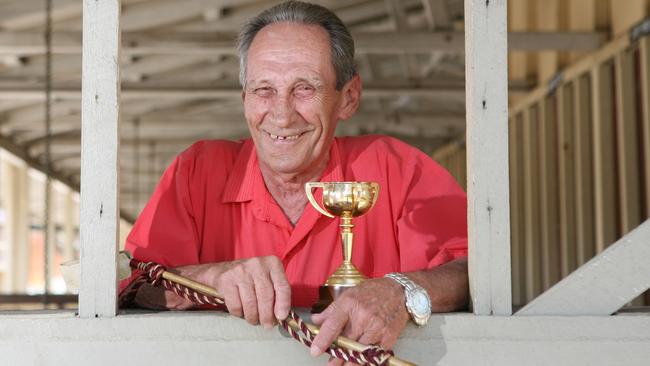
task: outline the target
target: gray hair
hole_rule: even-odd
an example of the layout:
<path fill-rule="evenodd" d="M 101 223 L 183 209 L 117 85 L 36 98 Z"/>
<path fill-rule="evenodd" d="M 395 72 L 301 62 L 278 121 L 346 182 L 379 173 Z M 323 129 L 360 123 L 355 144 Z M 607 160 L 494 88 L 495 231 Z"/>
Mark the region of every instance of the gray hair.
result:
<path fill-rule="evenodd" d="M 287 1 L 267 9 L 248 21 L 243 27 L 238 38 L 238 49 L 240 57 L 240 70 L 239 79 L 243 88 L 246 82 L 246 66 L 248 52 L 254 38 L 261 29 L 270 24 L 281 22 L 289 22 L 320 26 L 326 30 L 330 39 L 332 61 L 336 74 L 336 87 L 339 91 L 356 73 L 354 62 L 354 42 L 348 30 L 341 20 L 331 11 L 319 5 L 307 3 L 300 1 Z"/>

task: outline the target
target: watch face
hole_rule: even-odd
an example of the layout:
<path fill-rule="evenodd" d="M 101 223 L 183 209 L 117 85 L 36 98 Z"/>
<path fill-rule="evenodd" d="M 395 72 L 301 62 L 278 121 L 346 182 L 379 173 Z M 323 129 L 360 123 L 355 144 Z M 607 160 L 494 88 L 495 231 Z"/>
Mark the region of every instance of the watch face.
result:
<path fill-rule="evenodd" d="M 411 308 L 413 312 L 420 316 L 425 316 L 430 314 L 431 309 L 430 302 L 428 297 L 422 289 L 418 291 L 413 291 L 410 295 L 408 301 Z"/>

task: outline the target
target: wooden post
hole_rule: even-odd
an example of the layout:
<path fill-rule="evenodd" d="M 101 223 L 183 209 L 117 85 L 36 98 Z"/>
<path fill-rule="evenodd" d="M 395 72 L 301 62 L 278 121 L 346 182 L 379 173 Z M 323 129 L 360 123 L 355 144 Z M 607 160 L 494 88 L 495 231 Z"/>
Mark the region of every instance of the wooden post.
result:
<path fill-rule="evenodd" d="M 512 311 L 511 294 L 508 158 L 508 100 L 507 57 L 507 0 L 482 1 L 474 0 L 465 0 L 466 93 L 467 127 L 467 152 L 469 265 L 470 285 L 474 313 L 482 315 L 496 314 L 501 315 L 510 315 Z"/>
<path fill-rule="evenodd" d="M 574 100 L 572 94 L 571 84 L 559 87 L 557 93 L 557 120 L 558 142 L 557 146 L 558 152 L 559 199 L 560 235 L 560 260 L 562 277 L 566 277 L 570 273 L 576 268 L 576 255 L 575 230 L 574 183 L 574 157 L 573 134 L 573 106 Z"/>
<path fill-rule="evenodd" d="M 539 191 L 540 197 L 539 205 L 540 209 L 540 217 L 539 224 L 531 223 L 533 225 L 540 225 L 542 286 L 546 290 L 560 279 L 559 236 L 558 197 L 557 136 L 556 122 L 557 118 L 556 108 L 557 101 L 555 96 L 548 96 L 540 101 L 540 115 L 538 127 L 539 145 L 539 181 L 540 187 Z"/>
<path fill-rule="evenodd" d="M 594 181 L 594 194 L 596 238 L 596 251 L 600 252 L 617 239 L 615 198 L 614 191 L 614 144 L 612 92 L 611 71 L 611 64 L 596 65 L 591 74 L 593 131 L 593 143 L 594 159 L 593 163 Z"/>
<path fill-rule="evenodd" d="M 621 214 L 620 220 L 621 234 L 625 234 L 639 225 L 641 221 L 640 217 L 639 162 L 638 135 L 636 109 L 637 105 L 635 96 L 633 51 L 624 50 L 615 57 L 616 91 L 617 114 L 616 123 L 618 173 L 620 210 Z"/>
<path fill-rule="evenodd" d="M 645 218 L 650 217 L 650 128 L 650 37 L 646 36 L 641 39 L 639 44 L 640 60 L 640 80 L 642 100 L 641 99 L 642 115 L 642 139 L 643 147 L 642 154 L 643 170 L 645 187 L 641 187 L 645 193 L 645 212 L 643 213 Z"/>
<path fill-rule="evenodd" d="M 523 244 L 524 240 L 522 199 L 523 195 L 523 159 L 521 137 L 523 116 L 519 114 L 511 119 L 509 130 L 510 139 L 509 143 L 510 159 L 510 209 L 511 231 L 511 240 L 512 296 L 514 305 L 523 305 L 525 301 Z"/>
<path fill-rule="evenodd" d="M 593 174 L 592 161 L 593 157 L 591 135 L 592 127 L 590 123 L 591 119 L 590 107 L 590 81 L 587 75 L 579 77 L 574 83 L 575 101 L 574 149 L 575 155 L 575 184 L 576 234 L 576 256 L 577 264 L 581 265 L 594 256 L 595 252 L 594 205 L 593 198 Z"/>
<path fill-rule="evenodd" d="M 81 282 L 79 294 L 79 315 L 84 318 L 97 317 L 112 317 L 116 315 L 117 291 L 117 257 L 119 221 L 118 192 L 118 152 L 119 136 L 118 131 L 120 83 L 119 72 L 120 26 L 119 28 L 120 0 L 83 0 L 83 59 L 82 82 L 82 139 L 80 226 L 81 252 Z"/>
<path fill-rule="evenodd" d="M 531 300 L 541 292 L 541 256 L 540 233 L 540 206 L 539 183 L 539 158 L 538 135 L 539 114 L 544 105 L 537 104 L 524 112 L 523 131 L 523 136 L 522 143 L 524 146 L 524 167 L 523 171 L 524 175 L 524 190 L 525 228 L 525 243 L 524 247 L 525 259 L 526 297 L 529 302 Z"/>

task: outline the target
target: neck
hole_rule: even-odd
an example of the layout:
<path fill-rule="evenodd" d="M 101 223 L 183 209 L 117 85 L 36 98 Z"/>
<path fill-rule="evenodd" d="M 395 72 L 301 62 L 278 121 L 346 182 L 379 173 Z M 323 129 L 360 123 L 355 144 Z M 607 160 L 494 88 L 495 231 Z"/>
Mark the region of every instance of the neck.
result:
<path fill-rule="evenodd" d="M 295 174 L 283 174 L 272 171 L 269 167 L 264 164 L 260 164 L 260 168 L 267 188 L 292 224 L 295 226 L 303 212 L 308 201 L 305 192 L 304 187 L 305 183 L 319 180 L 327 165 L 329 157 L 314 165 L 314 168 L 306 172 Z"/>

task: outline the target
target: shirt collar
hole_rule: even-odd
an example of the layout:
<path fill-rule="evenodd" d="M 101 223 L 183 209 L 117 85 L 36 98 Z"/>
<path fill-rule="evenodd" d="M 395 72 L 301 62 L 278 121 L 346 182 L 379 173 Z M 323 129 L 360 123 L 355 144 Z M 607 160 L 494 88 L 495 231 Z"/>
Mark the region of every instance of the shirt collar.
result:
<path fill-rule="evenodd" d="M 228 177 L 222 197 L 222 202 L 226 203 L 250 201 L 252 198 L 254 183 L 257 175 L 261 175 L 252 139 L 245 140 L 231 171 Z"/>
<path fill-rule="evenodd" d="M 257 158 L 254 144 L 252 139 L 246 139 L 244 143 L 226 183 L 222 198 L 222 203 L 243 202 L 252 201 L 255 184 L 262 178 Z M 335 137 L 330 148 L 330 159 L 320 181 L 343 181 L 343 172 L 341 164 L 341 159 L 336 138 Z"/>

